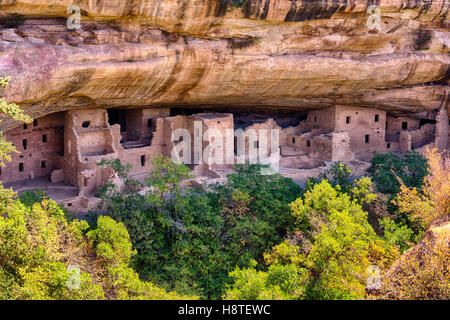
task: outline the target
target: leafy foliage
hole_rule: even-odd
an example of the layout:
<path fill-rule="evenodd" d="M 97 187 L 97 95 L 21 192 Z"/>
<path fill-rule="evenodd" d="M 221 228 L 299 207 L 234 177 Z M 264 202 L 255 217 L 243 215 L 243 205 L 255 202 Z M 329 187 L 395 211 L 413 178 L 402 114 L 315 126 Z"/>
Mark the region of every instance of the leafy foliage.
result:
<path fill-rule="evenodd" d="M 142 282 L 129 266 L 131 257 L 134 253 L 128 234 L 124 226 L 108 217 L 100 217 L 97 228 L 86 233 L 89 224 L 80 220 L 67 221 L 62 210 L 51 200 L 44 200 L 29 207 L 16 200 L 10 205 L 7 217 L 0 217 L 0 299 L 130 299 L 160 299 L 183 298 L 174 293 L 168 293 L 150 283 Z M 81 269 L 78 286 L 72 287 L 68 285 L 73 275 L 68 267 L 75 265 Z"/>
<path fill-rule="evenodd" d="M 150 172 L 150 177 L 146 179 L 146 185 L 151 188 L 153 188 L 153 192 L 148 193 L 150 199 L 148 200 L 162 204 L 165 195 L 176 197 L 180 197 L 180 187 L 182 181 L 193 177 L 189 168 L 182 163 L 176 163 L 169 158 L 161 155 L 157 155 L 153 162 L 154 169 Z M 155 194 L 159 196 L 159 198 L 155 198 Z"/>
<path fill-rule="evenodd" d="M 333 163 L 324 173 L 320 174 L 319 178 L 322 180 L 326 179 L 334 186 L 339 185 L 342 190 L 346 190 L 350 186 L 352 181 L 350 177 L 352 170 L 344 164 L 338 161 Z"/>
<path fill-rule="evenodd" d="M 397 178 L 398 177 L 408 187 L 413 187 L 420 188 L 427 173 L 427 161 L 420 153 L 413 151 L 409 151 L 405 155 L 401 155 L 393 153 L 381 154 L 375 153 L 375 155 L 371 161 L 371 167 L 367 170 L 372 176 L 378 191 L 389 194 L 394 195 L 400 192 L 400 183 Z"/>
<path fill-rule="evenodd" d="M 396 256 L 396 248 L 388 246 L 378 238 L 367 220 L 367 216 L 357 199 L 340 191 L 339 187 L 333 188 L 329 181 L 323 180 L 291 204 L 293 214 L 300 224 L 307 224 L 306 237 L 311 244 L 310 248 L 306 250 L 303 242 L 300 246 L 288 240 L 272 249 L 272 253 L 265 255 L 265 262 L 268 267 L 265 273 L 249 269 L 236 269 L 231 275 L 235 281 L 228 291 L 224 298 L 256 299 L 264 298 L 267 292 L 276 292 L 278 297 L 285 299 L 359 299 L 365 297 L 365 281 L 367 267 L 372 263 L 377 263 L 387 268 Z M 258 278 L 260 282 L 255 283 L 250 279 L 254 276 Z"/>
<path fill-rule="evenodd" d="M 388 299 L 417 300 L 421 299 L 432 300 L 446 300 L 450 299 L 450 276 L 448 270 L 450 263 L 450 250 L 448 246 L 448 239 L 438 239 L 433 243 L 430 239 L 426 239 L 405 256 L 401 257 L 390 274 L 384 279 L 379 297 L 383 299 Z"/>
<path fill-rule="evenodd" d="M 228 6 L 230 8 L 239 8 L 243 6 L 247 1 L 248 0 L 223 0 L 224 4 Z"/>
<path fill-rule="evenodd" d="M 410 188 L 402 181 L 401 191 L 394 202 L 398 205 L 400 212 L 404 213 L 421 222 L 426 229 L 436 221 L 448 221 L 450 217 L 450 162 L 449 158 L 443 157 L 434 149 L 428 150 L 426 156 L 428 160 L 428 174 L 423 180 L 422 192 L 419 192 L 416 187 Z"/>
<path fill-rule="evenodd" d="M 388 244 L 398 246 L 401 252 L 405 251 L 411 247 L 416 240 L 414 236 L 414 231 L 406 225 L 401 223 L 397 224 L 393 219 L 385 218 L 380 221 L 380 223 L 384 230 L 384 238 Z"/>
<path fill-rule="evenodd" d="M 223 185 L 213 185 L 207 189 L 191 189 L 183 188 L 182 181 L 191 176 L 184 165 L 172 163 L 170 159 L 156 158 L 153 163 L 154 169 L 146 183 L 150 190 L 144 195 L 124 190 L 120 191 L 114 185 L 103 194 L 108 214 L 115 219 L 124 223 L 128 230 L 134 247 L 139 252 L 133 261 L 135 267 L 144 278 L 149 279 L 168 288 L 187 294 L 196 294 L 210 298 L 220 298 L 230 280 L 228 273 L 238 265 L 242 267 L 249 266 L 252 259 L 261 260 L 265 251 L 282 240 L 295 221 L 291 215 L 289 205 L 300 193 L 300 189 L 292 180 L 284 178 L 279 175 L 261 175 L 261 165 L 237 165 L 234 173 L 228 176 L 228 182 Z"/>
<path fill-rule="evenodd" d="M 31 206 L 35 203 L 39 203 L 45 199 L 46 199 L 46 194 L 44 190 L 40 189 L 36 190 L 33 190 L 25 191 L 20 194 L 18 198 L 23 204 L 27 206 Z"/>
<path fill-rule="evenodd" d="M 4 98 L 0 98 L 0 112 L 8 115 L 15 120 L 22 121 L 28 123 L 32 122 L 32 119 L 27 115 L 23 113 L 19 106 L 13 103 L 7 103 Z M 10 153 L 13 152 L 18 153 L 14 146 L 9 142 L 7 142 L 2 132 L 0 130 L 0 165 L 4 167 L 5 166 L 4 161 L 11 161 Z M 10 81 L 10 77 L 4 78 L 0 77 L 0 87 L 6 87 L 9 81 Z"/>

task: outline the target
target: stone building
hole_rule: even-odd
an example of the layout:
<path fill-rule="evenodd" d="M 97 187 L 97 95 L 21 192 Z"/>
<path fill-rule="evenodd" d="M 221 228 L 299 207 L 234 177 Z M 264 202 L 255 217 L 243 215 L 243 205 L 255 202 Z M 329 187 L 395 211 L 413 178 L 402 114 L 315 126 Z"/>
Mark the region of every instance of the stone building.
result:
<path fill-rule="evenodd" d="M 386 112 L 381 110 L 370 108 L 361 108 L 342 106 L 338 105 L 327 109 L 317 110 L 309 112 L 306 121 L 300 123 L 296 130 L 292 130 L 286 137 L 286 147 L 297 150 L 301 153 L 306 154 L 310 154 L 317 158 L 328 161 L 342 161 L 349 160 L 355 157 L 367 160 L 374 151 L 385 152 L 385 134 Z M 285 150 L 286 156 L 289 151 L 292 155 L 292 150 Z"/>
<path fill-rule="evenodd" d="M 150 172 L 152 159 L 157 154 L 171 156 L 172 151 L 179 142 L 172 134 L 178 129 L 185 129 L 190 136 L 195 136 L 195 123 L 200 123 L 197 133 L 200 137 L 198 155 L 194 154 L 194 140 L 192 140 L 192 157 L 198 157 L 198 161 L 187 163 L 197 174 L 214 175 L 213 169 L 221 169 L 233 166 L 226 162 L 225 157 L 231 153 L 234 162 L 233 141 L 227 147 L 224 139 L 211 149 L 215 137 L 203 142 L 203 133 L 209 130 L 218 130 L 225 137 L 227 128 L 233 132 L 233 116 L 229 114 L 198 114 L 190 116 L 178 116 L 170 117 L 170 108 L 118 109 L 85 109 L 53 114 L 36 119 L 33 124 L 26 124 L 5 133 L 6 138 L 14 144 L 20 153 L 12 155 L 12 160 L 0 172 L 0 177 L 5 185 L 19 191 L 41 188 L 46 189 L 51 197 L 62 202 L 73 211 L 85 211 L 96 207 L 98 200 L 94 197 L 97 189 L 107 182 L 116 178 L 110 167 L 97 165 L 102 160 L 119 159 L 123 163 L 131 163 L 131 174 L 138 179 L 144 178 Z M 212 151 L 212 159 L 218 150 L 222 150 L 221 161 L 208 163 L 208 158 L 203 158 L 204 154 Z M 61 190 L 72 190 L 63 194 Z"/>
<path fill-rule="evenodd" d="M 5 133 L 6 140 L 12 143 L 20 153 L 11 153 L 12 162 L 7 163 L 6 167 L 0 169 L 0 179 L 5 183 L 15 181 L 31 179 L 47 176 L 53 171 L 64 167 L 64 131 L 65 117 L 64 113 L 55 113 L 48 116 L 37 119 L 31 124 L 24 124 L 13 129 Z"/>
<path fill-rule="evenodd" d="M 270 116 L 263 121 L 248 123 L 235 132 L 235 120 L 232 113 L 204 112 L 187 115 L 171 115 L 171 108 L 142 108 L 84 109 L 51 114 L 5 132 L 6 139 L 12 142 L 20 153 L 12 155 L 12 161 L 0 170 L 0 178 L 5 185 L 19 192 L 30 189 L 43 188 L 48 191 L 50 197 L 65 204 L 72 211 L 83 212 L 96 207 L 100 200 L 94 197 L 97 189 L 109 181 L 117 179 L 110 167 L 97 165 L 102 160 L 119 158 L 122 163 L 131 163 L 131 175 L 140 180 L 149 175 L 153 156 L 160 154 L 181 160 L 193 170 L 195 175 L 216 178 L 236 164 L 247 161 L 265 163 L 271 154 L 280 158 L 279 167 L 295 170 L 307 170 L 326 166 L 326 162 L 337 161 L 369 160 L 375 152 L 405 152 L 409 150 L 421 151 L 427 146 L 435 146 L 443 151 L 448 145 L 448 114 L 444 107 L 437 113 L 434 120 L 423 120 L 400 116 L 387 115 L 385 111 L 372 108 L 360 108 L 337 105 L 326 109 L 309 111 L 295 126 L 281 126 Z"/>

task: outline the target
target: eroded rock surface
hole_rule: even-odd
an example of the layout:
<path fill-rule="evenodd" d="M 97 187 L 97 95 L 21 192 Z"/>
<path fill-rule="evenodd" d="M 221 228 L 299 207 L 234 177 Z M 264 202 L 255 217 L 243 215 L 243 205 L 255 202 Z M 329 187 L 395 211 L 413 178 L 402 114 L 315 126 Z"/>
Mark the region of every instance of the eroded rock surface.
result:
<path fill-rule="evenodd" d="M 3 20 L 0 32 L 0 76 L 11 76 L 10 86 L 0 92 L 8 101 L 19 103 L 33 118 L 55 112 L 86 107 L 137 106 L 174 106 L 233 107 L 251 111 L 253 107 L 299 109 L 317 109 L 339 104 L 374 107 L 401 114 L 406 112 L 415 117 L 432 119 L 442 103 L 449 82 L 449 0 L 405 1 L 311 1 L 265 0 L 232 1 L 236 6 L 221 0 L 122 0 L 78 1 L 81 12 L 81 30 L 71 31 L 66 27 L 67 11 L 73 0 L 2 0 L 0 4 L 0 14 Z M 367 28 L 369 15 L 366 11 L 370 5 L 378 5 L 381 11 L 380 30 Z M 23 15 L 23 25 L 19 15 L 6 28 L 5 19 L 14 14 Z M 1 122 L 0 129 L 8 129 L 16 125 L 11 120 Z"/>
<path fill-rule="evenodd" d="M 445 300 L 450 298 L 450 276 L 448 272 L 448 268 L 450 261 L 450 222 L 448 221 L 434 226 L 427 230 L 419 243 L 415 246 L 404 253 L 391 267 L 386 274 L 381 292 L 382 298 L 393 299 L 440 299 Z"/>

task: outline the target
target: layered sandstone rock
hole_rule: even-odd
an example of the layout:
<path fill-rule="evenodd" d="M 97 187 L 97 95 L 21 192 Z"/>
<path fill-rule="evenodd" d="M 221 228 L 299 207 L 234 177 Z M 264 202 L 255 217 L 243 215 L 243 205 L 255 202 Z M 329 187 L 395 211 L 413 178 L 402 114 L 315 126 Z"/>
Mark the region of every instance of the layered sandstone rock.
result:
<path fill-rule="evenodd" d="M 391 267 L 386 274 L 381 290 L 381 294 L 384 298 L 393 299 L 441 299 L 445 300 L 450 298 L 450 276 L 448 272 L 448 268 L 450 261 L 450 222 L 447 221 L 433 227 L 426 231 L 420 242 L 415 246 L 404 253 Z"/>
<path fill-rule="evenodd" d="M 9 101 L 18 103 L 33 117 L 74 108 L 124 106 L 171 106 L 238 107 L 244 110 L 256 107 L 299 109 L 321 108 L 338 104 L 375 107 L 398 113 L 406 112 L 415 117 L 433 119 L 448 88 L 450 38 L 448 16 L 450 4 L 446 0 L 432 1 L 381 0 L 376 3 L 370 1 L 313 1 L 267 0 L 232 1 L 243 6 L 234 6 L 223 0 L 158 0 L 78 1 L 82 17 L 81 30 L 69 31 L 66 26 L 67 10 L 73 0 L 2 0 L 0 4 L 0 15 L 4 18 L 16 13 L 24 16 L 24 24 L 0 29 L 0 76 L 12 76 L 11 84 L 1 93 Z M 369 30 L 367 7 L 377 4 L 381 10 L 380 30 Z M 9 129 L 15 125 L 11 120 L 1 122 L 0 129 Z"/>

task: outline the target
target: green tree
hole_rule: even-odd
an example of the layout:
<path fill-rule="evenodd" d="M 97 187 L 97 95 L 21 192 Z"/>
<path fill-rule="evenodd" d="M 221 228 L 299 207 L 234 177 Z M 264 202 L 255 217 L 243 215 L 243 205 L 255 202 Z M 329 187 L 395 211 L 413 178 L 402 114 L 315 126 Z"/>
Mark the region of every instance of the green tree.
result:
<path fill-rule="evenodd" d="M 64 213 L 53 200 L 44 200 L 31 206 L 26 206 L 18 200 L 11 202 L 7 217 L 0 216 L 0 299 L 171 299 L 184 298 L 174 293 L 168 293 L 152 284 L 139 280 L 138 274 L 129 267 L 131 256 L 136 253 L 132 250 L 129 236 L 124 226 L 108 217 L 100 217 L 96 229 L 88 231 L 88 224 L 84 221 L 75 220 L 69 221 L 65 218 Z M 79 270 L 79 278 L 75 278 L 69 266 L 75 266 Z M 68 285 L 73 280 L 73 286 Z"/>
<path fill-rule="evenodd" d="M 150 173 L 150 177 L 145 179 L 147 187 L 152 188 L 154 192 L 149 192 L 148 195 L 151 201 L 159 201 L 161 205 L 164 198 L 164 195 L 179 196 L 180 192 L 180 187 L 183 180 L 193 178 L 189 168 L 182 163 L 176 163 L 170 158 L 158 154 L 152 162 L 153 169 Z M 155 193 L 160 199 L 154 197 Z"/>
<path fill-rule="evenodd" d="M 265 272 L 256 270 L 256 261 L 253 267 L 241 269 L 238 266 L 234 271 L 230 272 L 230 276 L 233 280 L 234 286 L 228 290 L 224 298 L 226 300 L 286 300 L 290 297 L 286 295 L 277 284 L 271 285 L 269 278 L 270 276 L 270 272 Z M 283 281 L 284 284 L 287 281 Z"/>
<path fill-rule="evenodd" d="M 334 186 L 339 185 L 343 191 L 347 191 L 352 182 L 352 180 L 350 177 L 352 171 L 349 167 L 342 163 L 338 161 L 333 163 L 326 171 L 319 176 L 320 180 L 326 179 Z"/>
<path fill-rule="evenodd" d="M 403 155 L 392 153 L 380 154 L 376 152 L 371 161 L 371 167 L 366 171 L 372 175 L 372 178 L 378 190 L 383 193 L 394 195 L 400 192 L 400 183 L 396 177 L 400 178 L 407 187 L 413 187 L 420 188 L 423 183 L 423 179 L 426 175 L 428 166 L 427 161 L 420 153 L 414 151 L 410 151 Z"/>
<path fill-rule="evenodd" d="M 389 267 L 396 256 L 396 249 L 389 246 L 377 237 L 367 220 L 367 214 L 363 210 L 358 198 L 342 192 L 338 186 L 334 188 L 328 181 L 324 180 L 291 204 L 293 215 L 297 220 L 299 224 L 307 226 L 305 234 L 311 245 L 304 248 L 305 242 L 297 244 L 288 239 L 283 243 L 274 247 L 271 253 L 265 255 L 266 271 L 257 273 L 260 282 L 256 288 L 252 286 L 252 295 L 247 294 L 249 285 L 243 279 L 251 281 L 248 275 L 254 274 L 256 270 L 242 269 L 236 269 L 231 275 L 235 281 L 226 293 L 225 298 L 259 298 L 264 296 L 264 292 L 272 290 L 280 292 L 279 296 L 288 299 L 360 299 L 365 297 L 367 269 L 370 264 L 378 264 L 385 268 Z M 359 195 L 364 192 L 354 192 Z"/>
<path fill-rule="evenodd" d="M 196 189 L 183 187 L 181 181 L 187 177 L 185 169 L 176 164 L 170 164 L 167 159 L 154 163 L 154 168 L 148 181 L 148 186 L 159 186 L 145 195 L 129 193 L 114 186 L 103 194 L 106 205 L 105 211 L 116 220 L 124 223 L 130 235 L 133 246 L 138 253 L 133 259 L 133 265 L 143 278 L 150 280 L 168 289 L 187 294 L 198 294 L 205 298 L 220 298 L 230 280 L 228 273 L 237 266 L 244 267 L 249 266 L 252 259 L 262 261 L 262 254 L 276 244 L 280 242 L 295 222 L 290 212 L 289 203 L 296 199 L 300 193 L 300 188 L 291 180 L 278 175 L 269 176 L 261 175 L 261 166 L 251 165 L 236 166 L 234 173 L 228 176 L 228 182 L 221 185 L 211 185 Z M 171 173 L 169 177 L 163 176 L 168 167 Z"/>
<path fill-rule="evenodd" d="M 98 219 L 97 227 L 87 233 L 89 227 L 86 221 L 68 220 L 65 216 L 65 212 L 52 200 L 45 199 L 45 195 L 39 192 L 27 193 L 16 199 L 13 190 L 5 190 L 0 184 L 0 299 L 172 299 L 189 298 L 168 292 L 150 283 L 141 281 L 136 272 L 129 267 L 131 256 L 135 253 L 131 248 L 130 238 L 124 226 L 108 217 L 102 217 Z M 0 111 L 9 115 L 14 119 L 28 122 L 32 119 L 25 115 L 17 105 L 7 103 L 4 99 L 0 99 Z M 9 152 L 17 152 L 11 144 L 5 141 L 4 137 L 0 132 L 0 164 L 4 165 L 4 161 L 10 161 Z M 5 86 L 9 79 L 0 78 L 0 85 Z"/>
<path fill-rule="evenodd" d="M 380 219 L 380 224 L 384 231 L 384 238 L 388 244 L 398 246 L 401 252 L 403 252 L 410 248 L 417 241 L 414 235 L 414 231 L 405 224 L 398 224 L 392 219 L 386 218 Z"/>
<path fill-rule="evenodd" d="M 257 261 L 252 261 L 251 267 L 240 269 L 238 266 L 234 271 L 230 273 L 233 283 L 228 289 L 223 298 L 227 300 L 262 300 L 266 299 L 285 300 L 301 299 L 305 298 L 305 291 L 308 274 L 307 269 L 302 266 L 305 260 L 305 256 L 301 253 L 301 249 L 297 246 L 291 244 L 286 241 L 272 248 L 272 252 L 264 254 L 265 264 L 268 266 L 266 271 L 257 270 Z"/>

